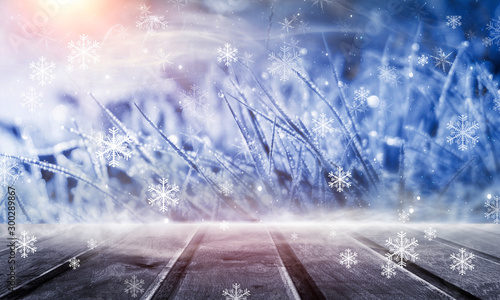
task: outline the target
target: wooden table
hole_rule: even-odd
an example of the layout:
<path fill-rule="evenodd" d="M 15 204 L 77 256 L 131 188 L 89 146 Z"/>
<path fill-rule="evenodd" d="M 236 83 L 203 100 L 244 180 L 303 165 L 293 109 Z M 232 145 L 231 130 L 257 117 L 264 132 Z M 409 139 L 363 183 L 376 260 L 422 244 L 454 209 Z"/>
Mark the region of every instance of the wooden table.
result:
<path fill-rule="evenodd" d="M 17 286 L 12 292 L 8 288 L 7 281 L 9 251 L 4 247 L 0 252 L 0 299 L 271 299 L 500 299 L 500 225 L 476 224 L 393 224 L 381 223 L 359 224 L 317 223 L 263 224 L 229 223 L 227 229 L 221 229 L 217 223 L 192 224 L 91 224 L 18 225 L 16 232 L 27 231 L 29 236 L 36 236 L 36 251 L 23 258 L 17 252 L 16 265 Z M 389 252 L 388 238 L 396 239 L 402 230 L 409 242 L 413 237 L 419 242 L 414 251 L 419 255 L 415 261 L 407 260 L 404 268 L 385 258 Z M 475 256 L 469 263 L 474 264 L 474 269 L 465 271 L 464 275 L 450 268 L 452 262 L 451 253 L 459 254 L 461 249 Z M 394 266 L 396 274 L 387 279 L 382 273 L 382 265 Z M 437 238 L 429 240 L 424 237 L 424 230 L 430 226 L 437 230 Z M 349 248 L 354 260 L 340 262 Z M 91 238 L 98 242 L 92 250 L 87 243 Z M 78 266 L 70 267 L 71 258 L 79 259 Z M 1 232 L 7 242 L 6 231 L 2 229 Z"/>

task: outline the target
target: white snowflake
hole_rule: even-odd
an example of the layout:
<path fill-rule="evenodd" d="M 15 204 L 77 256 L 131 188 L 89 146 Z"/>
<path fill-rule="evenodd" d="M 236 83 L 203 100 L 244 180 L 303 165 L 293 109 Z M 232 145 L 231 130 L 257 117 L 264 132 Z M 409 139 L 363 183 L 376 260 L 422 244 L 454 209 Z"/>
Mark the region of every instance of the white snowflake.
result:
<path fill-rule="evenodd" d="M 99 43 L 95 41 L 91 42 L 88 40 L 88 36 L 82 33 L 78 42 L 70 41 L 67 48 L 71 49 L 71 53 L 68 57 L 69 62 L 72 64 L 76 62 L 79 63 L 80 70 L 84 70 L 88 68 L 88 64 L 92 61 L 96 64 L 99 60 L 99 57 L 96 52 L 100 47 Z"/>
<path fill-rule="evenodd" d="M 446 17 L 447 20 L 446 25 L 454 29 L 455 29 L 463 24 L 461 22 L 462 16 L 456 15 L 452 15 Z"/>
<path fill-rule="evenodd" d="M 488 219 L 493 219 L 493 223 L 496 224 L 500 224 L 500 198 L 499 196 L 495 196 L 493 200 L 487 201 L 485 202 L 485 206 L 487 209 L 487 213 L 485 213 L 485 217 Z"/>
<path fill-rule="evenodd" d="M 0 161 L 0 177 L 1 185 L 6 187 L 12 182 L 13 182 L 17 175 L 17 163 L 12 163 L 5 157 L 3 157 Z"/>
<path fill-rule="evenodd" d="M 490 46 L 494 44 L 498 46 L 500 46 L 500 17 L 499 15 L 498 19 L 492 19 L 487 25 L 487 29 L 489 32 L 489 37 L 483 38 L 482 41 L 485 46 Z M 500 51 L 500 47 L 498 48 Z"/>
<path fill-rule="evenodd" d="M 168 0 L 167 2 L 171 4 L 175 8 L 179 11 L 185 6 L 187 5 L 187 0 Z"/>
<path fill-rule="evenodd" d="M 87 246 L 89 249 L 93 249 L 97 247 L 98 243 L 96 240 L 92 239 L 91 239 L 87 241 Z"/>
<path fill-rule="evenodd" d="M 448 61 L 448 57 L 452 54 L 451 52 L 447 54 L 441 49 L 438 49 L 437 52 L 436 56 L 431 56 L 435 61 L 435 67 L 441 67 L 444 73 L 445 71 L 446 73 L 446 67 L 447 65 L 451 65 L 451 62 Z"/>
<path fill-rule="evenodd" d="M 358 113 L 362 113 L 366 110 L 366 106 L 367 100 L 370 95 L 370 91 L 366 89 L 362 86 L 362 87 L 354 92 L 355 95 L 353 105 L 350 107 L 356 116 Z"/>
<path fill-rule="evenodd" d="M 201 89 L 198 85 L 192 85 L 189 92 L 182 91 L 181 94 L 183 100 L 180 103 L 183 110 L 189 115 L 202 120 L 208 116 L 208 110 L 209 106 L 207 100 L 207 93 Z"/>
<path fill-rule="evenodd" d="M 350 188 L 349 187 L 351 186 L 351 182 L 349 180 L 350 175 L 351 177 L 351 172 L 344 172 L 342 167 L 339 167 L 336 174 L 331 171 L 332 172 L 329 172 L 328 176 L 331 180 L 328 184 L 330 188 L 332 188 L 336 187 L 338 192 L 342 192 L 344 187 Z"/>
<path fill-rule="evenodd" d="M 20 250 L 22 258 L 26 258 L 30 252 L 35 253 L 37 249 L 34 245 L 34 241 L 35 243 L 37 239 L 35 236 L 28 236 L 26 231 L 22 231 L 21 236 L 21 237 L 16 238 L 15 244 L 16 244 L 15 250 L 17 254 L 18 249 L 19 250 Z"/>
<path fill-rule="evenodd" d="M 21 96 L 24 100 L 21 104 L 22 109 L 23 108 L 27 107 L 30 112 L 34 112 L 37 108 L 39 108 L 43 106 L 43 93 L 41 92 L 36 91 L 34 88 L 30 87 L 27 92 L 23 92 L 22 91 Z"/>
<path fill-rule="evenodd" d="M 126 160 L 131 157 L 131 151 L 128 150 L 128 145 L 131 141 L 129 138 L 120 134 L 118 128 L 113 127 L 108 129 L 112 136 L 108 135 L 105 139 L 101 137 L 98 142 L 100 145 L 101 149 L 97 152 L 97 156 L 101 159 L 104 157 L 109 160 L 109 166 L 114 167 L 118 167 L 118 158 L 122 157 Z"/>
<path fill-rule="evenodd" d="M 289 46 L 285 46 L 280 47 L 281 52 L 278 56 L 273 52 L 270 54 L 269 59 L 272 63 L 271 67 L 268 68 L 268 71 L 273 75 L 280 74 L 280 81 L 287 81 L 292 73 L 293 75 L 293 70 L 298 68 L 298 64 L 299 55 L 295 51 L 291 51 Z"/>
<path fill-rule="evenodd" d="M 247 300 L 247 296 L 250 296 L 250 293 L 248 289 L 244 290 L 240 289 L 240 284 L 236 283 L 232 284 L 232 289 L 224 289 L 222 293 L 222 296 L 226 296 L 225 300 Z"/>
<path fill-rule="evenodd" d="M 253 58 L 253 55 L 248 53 L 249 52 L 244 52 L 243 55 L 243 57 L 241 57 L 241 61 L 244 65 L 249 66 L 253 64 L 254 62 L 252 58 Z"/>
<path fill-rule="evenodd" d="M 381 275 L 389 279 L 392 277 L 396 275 L 396 267 L 397 265 L 393 263 L 390 259 L 387 259 L 386 264 L 382 264 L 382 270 Z"/>
<path fill-rule="evenodd" d="M 334 132 L 334 129 L 330 126 L 331 122 L 332 124 L 334 119 L 330 118 L 327 119 L 325 114 L 321 112 L 319 119 L 313 119 L 314 124 L 315 122 L 315 127 L 313 128 L 313 132 L 314 132 L 319 136 L 323 138 L 327 136 L 325 134 Z"/>
<path fill-rule="evenodd" d="M 219 187 L 221 191 L 226 197 L 231 195 L 233 192 L 233 185 L 229 180 L 225 180 L 224 182 L 219 185 Z"/>
<path fill-rule="evenodd" d="M 458 145 L 458 150 L 464 151 L 468 149 L 468 145 L 472 145 L 474 147 L 477 142 L 479 138 L 474 135 L 476 130 L 479 129 L 479 124 L 475 121 L 471 123 L 467 121 L 468 116 L 464 115 L 458 116 L 458 121 L 454 124 L 451 120 L 447 125 L 447 129 L 451 130 L 451 135 L 447 137 L 447 142 L 451 144 L 454 142 Z"/>
<path fill-rule="evenodd" d="M 179 191 L 179 187 L 174 184 L 170 185 L 167 178 L 161 178 L 158 185 L 150 185 L 148 190 L 152 193 L 152 198 L 149 198 L 148 201 L 151 206 L 157 205 L 160 211 L 164 212 L 168 211 L 168 206 L 174 206 L 178 203 L 179 199 L 175 197 L 175 193 Z"/>
<path fill-rule="evenodd" d="M 338 234 L 336 230 L 335 229 L 331 229 L 329 232 L 329 237 L 331 238 L 335 238 Z"/>
<path fill-rule="evenodd" d="M 45 57 L 40 57 L 38 62 L 31 62 L 29 66 L 32 71 L 30 75 L 30 80 L 37 80 L 40 85 L 43 86 L 50 83 L 54 80 L 55 76 L 54 74 L 55 64 L 54 62 L 47 62 Z"/>
<path fill-rule="evenodd" d="M 219 223 L 219 229 L 222 229 L 220 230 L 225 231 L 229 229 L 229 224 L 224 220 L 220 222 Z"/>
<path fill-rule="evenodd" d="M 218 47 L 217 51 L 219 56 L 218 57 L 218 62 L 224 62 L 225 66 L 230 66 L 231 62 L 235 62 L 237 61 L 237 57 L 236 55 L 238 51 L 238 49 L 231 46 L 231 44 L 227 43 L 222 47 Z"/>
<path fill-rule="evenodd" d="M 344 251 L 340 253 L 340 258 L 341 256 L 340 263 L 341 265 L 345 265 L 347 269 L 351 269 L 351 265 L 355 265 L 358 263 L 357 258 L 357 253 L 355 252 L 351 252 L 351 249 L 349 248 Z"/>
<path fill-rule="evenodd" d="M 398 217 L 399 221 L 400 221 L 404 223 L 409 221 L 410 213 L 405 211 L 406 210 L 402 210 L 399 214 L 399 219 Z"/>
<path fill-rule="evenodd" d="M 314 6 L 319 5 L 322 11 L 324 10 L 324 6 L 328 4 L 331 4 L 332 2 L 332 0 L 312 0 Z"/>
<path fill-rule="evenodd" d="M 162 30 L 168 26 L 168 22 L 164 20 L 164 16 L 152 15 L 149 9 L 150 7 L 143 5 L 139 5 L 139 9 L 141 13 L 138 20 L 136 22 L 136 27 L 143 30 L 146 30 L 148 35 L 155 35 L 158 30 Z"/>
<path fill-rule="evenodd" d="M 423 54 L 418 57 L 417 64 L 421 65 L 419 66 L 424 66 L 428 64 L 428 56 L 427 56 Z"/>
<path fill-rule="evenodd" d="M 282 25 L 282 30 L 287 31 L 285 32 L 289 33 L 289 30 L 294 28 L 294 26 L 292 26 L 293 19 L 289 20 L 286 17 L 283 22 L 280 22 L 278 23 Z"/>
<path fill-rule="evenodd" d="M 418 254 L 414 252 L 415 247 L 418 246 L 418 241 L 414 237 L 410 240 L 406 237 L 406 233 L 402 231 L 397 233 L 398 237 L 395 241 L 391 238 L 387 239 L 385 245 L 388 246 L 391 253 L 387 253 L 386 255 L 390 260 L 394 257 L 398 264 L 402 267 L 406 266 L 405 260 L 409 260 L 414 261 L 418 258 Z"/>
<path fill-rule="evenodd" d="M 144 282 L 144 280 L 137 280 L 137 279 L 136 275 L 133 275 L 131 279 L 126 279 L 125 282 L 126 287 L 124 291 L 128 294 L 129 292 L 133 298 L 136 298 L 139 294 L 144 292 L 143 286 Z"/>
<path fill-rule="evenodd" d="M 437 237 L 436 232 L 438 231 L 432 227 L 427 227 L 424 231 L 425 234 L 424 237 L 425 238 L 430 241 L 431 241 Z"/>
<path fill-rule="evenodd" d="M 299 237 L 297 233 L 296 234 L 295 232 L 291 234 L 291 239 L 294 241 L 298 240 Z"/>
<path fill-rule="evenodd" d="M 378 67 L 379 73 L 379 78 L 386 83 L 394 85 L 398 83 L 398 79 L 399 77 L 396 73 L 396 68 L 392 66 L 390 66 L 388 62 L 384 62 L 383 65 Z"/>
<path fill-rule="evenodd" d="M 459 249 L 459 253 L 453 253 L 450 255 L 450 259 L 452 259 L 452 264 L 450 265 L 450 269 L 453 270 L 458 270 L 460 275 L 465 275 L 465 271 L 468 270 L 473 270 L 474 268 L 474 264 L 472 264 L 472 260 L 476 257 L 473 253 L 468 253 L 467 254 L 466 249 L 463 248 Z"/>
<path fill-rule="evenodd" d="M 117 35 L 124 39 L 129 35 L 128 30 L 130 28 L 123 26 L 125 25 L 120 24 L 117 28 L 113 29 L 117 32 Z"/>
<path fill-rule="evenodd" d="M 499 111 L 500 111 L 500 100 L 496 99 L 494 101 L 494 110 Z"/>
<path fill-rule="evenodd" d="M 74 270 L 79 267 L 80 267 L 80 260 L 75 257 L 74 257 L 69 260 L 69 267 L 74 269 Z"/>
<path fill-rule="evenodd" d="M 159 49 L 156 55 L 150 55 L 155 59 L 158 64 L 162 66 L 162 70 L 165 71 L 166 69 L 166 65 L 172 65 L 173 63 L 170 59 L 171 53 L 165 53 L 163 49 Z"/>

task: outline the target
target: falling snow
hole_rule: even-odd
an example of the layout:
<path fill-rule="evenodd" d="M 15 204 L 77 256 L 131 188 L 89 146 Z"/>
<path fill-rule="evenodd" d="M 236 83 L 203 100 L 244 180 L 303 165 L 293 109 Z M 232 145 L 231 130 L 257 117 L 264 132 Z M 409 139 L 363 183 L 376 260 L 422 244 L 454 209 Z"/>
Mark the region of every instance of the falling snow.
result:
<path fill-rule="evenodd" d="M 313 1 L 313 5 L 315 6 L 319 6 L 323 12 L 325 6 L 332 3 L 332 0 L 311 0 Z"/>
<path fill-rule="evenodd" d="M 487 208 L 487 212 L 485 213 L 485 217 L 488 219 L 492 219 L 494 224 L 500 224 L 500 196 L 495 196 L 494 199 L 485 202 L 485 207 Z"/>
<path fill-rule="evenodd" d="M 76 63 L 79 64 L 79 68 L 82 70 L 88 69 L 88 65 L 90 62 L 97 63 L 99 60 L 99 56 L 97 55 L 97 51 L 100 47 L 99 43 L 95 41 L 92 42 L 88 40 L 88 35 L 82 34 L 77 42 L 71 41 L 69 42 L 68 47 L 71 51 L 71 55 L 68 56 L 68 61 L 72 64 Z"/>
<path fill-rule="evenodd" d="M 80 267 L 80 260 L 75 257 L 74 257 L 69 260 L 69 267 L 73 269 L 74 270 L 79 267 Z"/>
<path fill-rule="evenodd" d="M 382 264 L 382 270 L 381 275 L 387 278 L 388 279 L 395 276 L 396 274 L 396 269 L 397 265 L 391 261 L 392 260 L 388 258 L 385 264 Z"/>
<path fill-rule="evenodd" d="M 331 118 L 326 118 L 326 115 L 323 113 L 321 113 L 319 119 L 313 119 L 314 124 L 315 122 L 315 127 L 313 128 L 313 132 L 315 132 L 318 136 L 323 138 L 327 136 L 325 134 L 334 132 L 334 128 L 332 128 L 331 124 L 333 123 L 333 119 Z"/>
<path fill-rule="evenodd" d="M 150 7 L 142 5 L 138 8 L 141 12 L 139 19 L 136 22 L 136 27 L 146 31 L 148 35 L 154 35 L 160 30 L 164 29 L 168 26 L 168 22 L 164 20 L 164 16 L 152 15 L 150 11 L 149 12 Z"/>
<path fill-rule="evenodd" d="M 421 66 L 424 66 L 428 64 L 428 56 L 422 54 L 418 57 L 417 64 Z"/>
<path fill-rule="evenodd" d="M 437 237 L 436 232 L 438 231 L 432 227 L 427 227 L 424 231 L 425 234 L 424 237 L 425 238 L 430 241 L 431 241 Z"/>
<path fill-rule="evenodd" d="M 221 295 L 227 297 L 224 299 L 229 300 L 247 300 L 247 296 L 250 296 L 250 293 L 248 289 L 242 290 L 240 288 L 240 284 L 235 283 L 232 285 L 232 289 L 224 289 Z"/>
<path fill-rule="evenodd" d="M 342 192 L 344 187 L 350 188 L 349 187 L 351 186 L 351 182 L 349 180 L 350 175 L 351 177 L 351 172 L 344 172 L 342 167 L 339 167 L 336 174 L 332 172 L 329 172 L 328 177 L 332 180 L 328 182 L 329 187 L 332 188 L 336 187 L 337 188 L 337 192 Z"/>
<path fill-rule="evenodd" d="M 36 80 L 42 86 L 49 84 L 54 80 L 55 76 L 54 74 L 55 64 L 54 62 L 47 62 L 45 57 L 40 57 L 38 62 L 31 62 L 29 66 L 32 71 L 30 75 L 30 80 Z"/>
<path fill-rule="evenodd" d="M 8 159 L 4 157 L 0 160 L 0 181 L 2 186 L 6 187 L 14 181 L 17 175 L 17 163 L 12 162 Z"/>
<path fill-rule="evenodd" d="M 396 85 L 398 82 L 398 77 L 399 77 L 396 73 L 396 68 L 392 66 L 390 66 L 388 62 L 386 62 L 382 64 L 384 65 L 378 67 L 379 72 L 379 76 L 378 77 L 384 82 L 389 84 Z"/>
<path fill-rule="evenodd" d="M 447 54 L 441 49 L 438 49 L 436 55 L 437 56 L 431 56 L 435 61 L 435 67 L 439 67 L 444 71 L 442 72 L 446 72 L 446 67 L 447 65 L 451 65 L 451 62 L 447 60 L 452 53 L 451 52 Z"/>
<path fill-rule="evenodd" d="M 229 229 L 229 224 L 224 220 L 220 222 L 219 223 L 219 229 L 222 229 L 220 230 L 225 231 Z"/>
<path fill-rule="evenodd" d="M 410 213 L 404 210 L 403 210 L 399 213 L 398 217 L 399 216 L 398 220 L 404 223 L 409 221 L 410 220 L 409 216 L 410 218 Z"/>
<path fill-rule="evenodd" d="M 418 247 L 418 242 L 414 237 L 410 240 L 406 237 L 406 233 L 402 231 L 397 233 L 398 238 L 394 240 L 392 238 L 388 238 L 385 245 L 389 247 L 389 251 L 392 252 L 385 255 L 391 260 L 394 258 L 398 265 L 402 267 L 407 266 L 405 261 L 409 260 L 414 261 L 418 258 L 418 254 L 416 254 L 414 250 L 417 245 Z"/>
<path fill-rule="evenodd" d="M 91 239 L 87 241 L 87 246 L 89 249 L 93 249 L 97 247 L 98 243 L 96 240 L 92 239 Z"/>
<path fill-rule="evenodd" d="M 133 275 L 131 279 L 126 279 L 125 282 L 126 287 L 124 291 L 128 294 L 130 293 L 133 298 L 135 298 L 140 294 L 144 292 L 143 286 L 144 284 L 144 280 L 137 280 L 137 279 L 136 275 Z"/>
<path fill-rule="evenodd" d="M 222 47 L 218 47 L 217 51 L 219 56 L 218 57 L 218 62 L 224 62 L 225 67 L 226 66 L 230 66 L 232 62 L 236 62 L 237 60 L 237 56 L 238 49 L 231 46 L 231 44 L 227 43 Z"/>
<path fill-rule="evenodd" d="M 446 17 L 447 20 L 446 25 L 452 28 L 453 29 L 455 29 L 463 24 L 461 22 L 462 16 L 455 15 L 451 15 Z"/>
<path fill-rule="evenodd" d="M 118 160 L 121 156 L 126 160 L 131 157 L 131 151 L 128 150 L 128 143 L 132 142 L 129 138 L 119 134 L 119 129 L 113 127 L 108 129 L 111 136 L 107 135 L 106 139 L 101 137 L 98 141 L 100 145 L 100 149 L 97 153 L 97 155 L 101 160 L 104 156 L 109 162 L 109 166 L 114 167 L 118 167 Z"/>
<path fill-rule="evenodd" d="M 499 15 L 498 19 L 493 19 L 488 23 L 486 28 L 489 32 L 489 37 L 483 38 L 482 43 L 483 41 L 483 45 L 488 46 L 495 44 L 499 46 L 498 50 L 500 50 L 500 16 Z"/>
<path fill-rule="evenodd" d="M 196 118 L 200 120 L 205 120 L 209 114 L 208 113 L 209 106 L 207 100 L 207 93 L 201 89 L 198 85 L 191 85 L 189 92 L 182 91 L 181 93 L 182 97 L 182 101 L 179 102 L 182 108 L 187 114 Z"/>
<path fill-rule="evenodd" d="M 287 31 L 285 32 L 289 33 L 289 30 L 294 28 L 294 26 L 292 26 L 293 19 L 289 20 L 286 17 L 283 22 L 280 22 L 278 23 L 282 25 L 282 30 Z"/>
<path fill-rule="evenodd" d="M 475 121 L 471 123 L 467 121 L 468 117 L 462 114 L 454 124 L 451 120 L 447 125 L 447 127 L 451 132 L 450 136 L 447 137 L 447 141 L 450 145 L 454 142 L 458 145 L 458 149 L 462 151 L 467 150 L 469 145 L 474 147 L 477 142 L 479 138 L 474 135 L 476 130 L 479 129 L 479 124 Z"/>
<path fill-rule="evenodd" d="M 348 248 L 343 252 L 340 253 L 340 258 L 341 256 L 340 263 L 341 265 L 345 265 L 347 269 L 351 269 L 351 265 L 355 265 L 358 263 L 357 258 L 357 253 L 355 252 L 351 252 L 351 249 Z"/>
<path fill-rule="evenodd" d="M 356 116 L 359 113 L 363 113 L 366 109 L 367 100 L 370 95 L 370 91 L 364 88 L 365 87 L 361 87 L 357 90 L 355 90 L 354 95 L 355 95 L 353 103 L 354 104 L 350 107 Z"/>
<path fill-rule="evenodd" d="M 219 185 L 219 187 L 224 196 L 230 196 L 233 192 L 233 185 L 229 180 L 225 180 L 224 182 Z"/>
<path fill-rule="evenodd" d="M 173 183 L 172 185 L 168 183 L 168 179 L 164 178 L 161 178 L 158 185 L 149 185 L 148 191 L 152 193 L 152 197 L 148 199 L 148 203 L 152 206 L 158 206 L 160 211 L 164 212 L 168 211 L 168 207 L 177 205 L 179 200 L 174 194 L 179 191 L 179 187 Z"/>
<path fill-rule="evenodd" d="M 41 108 L 43 105 L 43 93 L 41 92 L 36 91 L 34 88 L 30 87 L 27 92 L 25 92 L 21 93 L 21 97 L 25 100 L 21 103 L 21 108 L 27 108 L 30 112 L 34 112 L 37 108 Z"/>
<path fill-rule="evenodd" d="M 36 240 L 38 239 L 34 236 L 30 237 L 26 231 L 22 231 L 21 235 L 22 236 L 17 238 L 15 242 L 16 246 L 15 248 L 16 254 L 19 250 L 20 253 L 22 258 L 27 258 L 29 252 L 30 253 L 35 253 L 37 249 L 38 248 L 34 246 L 34 242 L 38 241 Z"/>
<path fill-rule="evenodd" d="M 294 233 L 291 234 L 291 240 L 295 241 L 298 240 L 299 237 L 298 234 L 294 232 Z"/>
<path fill-rule="evenodd" d="M 272 63 L 271 67 L 268 68 L 268 71 L 273 75 L 279 75 L 280 81 L 287 81 L 292 73 L 293 75 L 293 70 L 296 70 L 298 67 L 298 62 L 299 56 L 296 52 L 292 50 L 287 46 L 280 47 L 281 52 L 278 56 L 273 52 L 270 54 L 269 59 Z"/>
<path fill-rule="evenodd" d="M 474 268 L 474 264 L 472 264 L 472 261 L 475 257 L 475 255 L 471 253 L 466 253 L 466 249 L 462 248 L 460 250 L 459 248 L 459 253 L 453 253 L 450 255 L 450 259 L 452 259 L 452 264 L 450 265 L 450 269 L 453 270 L 458 270 L 460 275 L 465 275 L 466 271 L 469 270 L 473 270 Z"/>

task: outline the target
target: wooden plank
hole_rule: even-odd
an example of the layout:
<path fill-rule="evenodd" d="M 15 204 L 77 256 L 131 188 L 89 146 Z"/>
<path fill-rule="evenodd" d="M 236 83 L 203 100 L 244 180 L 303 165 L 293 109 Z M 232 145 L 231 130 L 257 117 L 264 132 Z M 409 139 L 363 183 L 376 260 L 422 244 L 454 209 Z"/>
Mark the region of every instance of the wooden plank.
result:
<path fill-rule="evenodd" d="M 397 275 L 388 279 L 381 275 L 382 265 L 387 262 L 385 258 L 343 233 L 349 229 L 338 226 L 299 225 L 301 226 L 293 226 L 281 227 L 282 232 L 295 253 L 327 299 L 434 299 L 442 297 L 443 293 L 428 284 L 405 271 L 397 269 Z M 357 264 L 348 268 L 340 264 L 340 253 L 349 249 L 357 254 Z M 330 230 L 334 230 L 339 234 L 330 238 Z M 291 235 L 296 234 L 296 238 Z"/>
<path fill-rule="evenodd" d="M 107 239 L 117 232 L 123 230 L 123 226 L 116 226 L 104 227 L 100 225 L 71 225 L 57 226 L 60 228 L 65 228 L 64 232 L 52 226 L 30 225 L 24 225 L 23 227 L 31 236 L 33 232 L 37 239 L 34 245 L 37 249 L 35 253 L 29 253 L 27 258 L 21 258 L 19 252 L 16 256 L 16 266 L 17 288 L 14 290 L 18 290 L 25 284 L 56 266 L 65 263 L 71 258 L 87 249 L 87 241 L 93 239 L 100 241 Z M 7 259 L 8 253 L 5 252 L 0 255 L 0 266 L 7 269 Z M 9 292 L 6 284 L 0 286 L 0 295 L 4 295 Z"/>
<path fill-rule="evenodd" d="M 439 242 L 426 240 L 422 234 L 413 235 L 409 233 L 406 238 L 415 237 L 418 241 L 418 245 L 414 251 L 420 256 L 414 264 L 436 276 L 443 282 L 442 287 L 448 285 L 452 285 L 452 291 L 456 286 L 461 290 L 454 290 L 457 292 L 464 291 L 482 299 L 498 299 L 498 281 L 497 276 L 490 276 L 493 274 L 500 274 L 500 266 L 478 256 L 471 262 L 475 265 L 474 270 L 467 270 L 465 275 L 459 275 L 458 271 L 449 269 L 452 262 L 449 255 L 459 252 L 459 248 L 450 246 Z M 388 237 L 397 238 L 397 232 L 401 231 L 405 227 L 399 225 L 386 225 L 384 229 L 380 226 L 365 226 L 356 228 L 356 232 L 379 245 L 384 245 Z M 496 293 L 491 291 L 497 289 Z M 462 298 L 467 298 L 464 294 Z M 476 234 L 483 234 L 479 232 Z M 464 246 L 468 252 L 469 250 Z"/>
<path fill-rule="evenodd" d="M 75 270 L 71 269 L 61 274 L 52 280 L 39 287 L 23 299 L 63 299 L 73 294 L 79 299 L 119 299 L 136 298 L 140 296 L 154 280 L 165 266 L 178 248 L 183 246 L 186 238 L 196 229 L 198 225 L 189 225 L 165 224 L 154 225 L 143 225 L 134 229 L 131 233 L 127 234 L 99 251 L 92 257 L 85 262 L 81 262 L 81 266 Z M 131 293 L 125 293 L 125 280 L 132 280 L 132 276 L 136 276 L 137 281 L 144 280 L 140 287 L 142 291 L 137 291 L 135 298 Z"/>
<path fill-rule="evenodd" d="M 186 272 L 174 299 L 225 299 L 222 295 L 224 289 L 231 290 L 234 283 L 239 284 L 242 290 L 248 289 L 250 293 L 249 299 L 294 299 L 282 278 L 279 270 L 280 264 L 279 257 L 274 244 L 264 225 L 254 224 L 231 224 L 229 230 L 223 231 L 214 225 L 209 227 L 199 247 L 186 270 Z"/>

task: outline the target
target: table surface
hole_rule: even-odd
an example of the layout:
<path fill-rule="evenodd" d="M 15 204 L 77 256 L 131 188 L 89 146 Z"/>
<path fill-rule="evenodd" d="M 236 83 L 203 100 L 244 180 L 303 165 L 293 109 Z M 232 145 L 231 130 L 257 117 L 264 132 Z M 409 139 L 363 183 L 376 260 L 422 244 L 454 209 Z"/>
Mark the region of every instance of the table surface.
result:
<path fill-rule="evenodd" d="M 474 224 L 296 223 L 256 224 L 228 223 L 226 229 L 215 223 L 192 224 L 17 224 L 16 233 L 26 231 L 29 237 L 35 236 L 36 251 L 22 258 L 19 249 L 15 259 L 16 287 L 10 291 L 7 283 L 9 248 L 0 249 L 0 299 L 280 299 L 500 299 L 500 224 Z M 452 269 L 452 254 L 460 258 L 463 254 L 464 275 Z M 430 240 L 425 237 L 425 230 L 430 227 L 436 230 L 436 238 Z M 389 279 L 382 274 L 383 266 L 388 266 L 396 272 Z M 397 265 L 400 257 L 398 251 L 406 258 L 404 267 Z M 71 258 L 79 260 L 77 268 L 69 267 Z M 96 248 L 90 248 L 87 242 L 92 239 L 98 242 Z M 6 223 L 0 230 L 7 242 Z M 417 254 L 414 261 L 404 254 Z M 352 260 L 344 259 L 350 252 Z M 390 238 L 395 247 L 391 250 Z M 386 259 L 392 253 L 393 260 Z"/>

